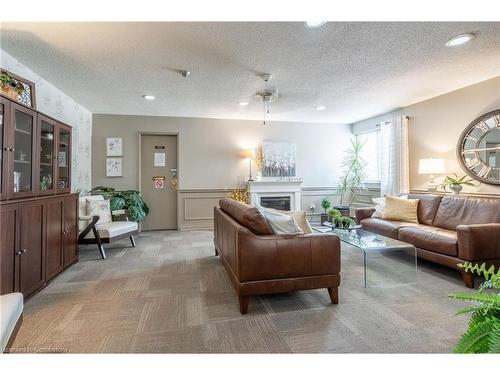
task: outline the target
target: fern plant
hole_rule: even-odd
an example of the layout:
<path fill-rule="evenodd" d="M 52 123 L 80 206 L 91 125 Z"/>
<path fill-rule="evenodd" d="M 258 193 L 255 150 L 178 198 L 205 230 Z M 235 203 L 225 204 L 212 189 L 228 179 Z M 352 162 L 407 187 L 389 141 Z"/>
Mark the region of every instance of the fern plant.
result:
<path fill-rule="evenodd" d="M 487 269 L 486 264 L 479 265 L 466 262 L 458 266 L 466 272 L 476 273 L 484 276 L 485 280 L 481 285 L 478 292 L 458 292 L 449 294 L 449 297 L 467 301 L 475 302 L 475 304 L 464 308 L 458 311 L 457 314 L 472 313 L 467 330 L 458 341 L 454 350 L 455 353 L 500 353 L 500 268 L 496 272 L 494 265 Z"/>

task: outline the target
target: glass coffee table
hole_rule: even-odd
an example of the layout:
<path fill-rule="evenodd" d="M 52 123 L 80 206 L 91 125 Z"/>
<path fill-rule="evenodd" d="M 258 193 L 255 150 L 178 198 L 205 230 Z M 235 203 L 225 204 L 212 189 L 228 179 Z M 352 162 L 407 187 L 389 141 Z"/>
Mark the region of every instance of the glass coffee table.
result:
<path fill-rule="evenodd" d="M 341 241 L 361 250 L 363 253 L 363 269 L 364 287 L 367 288 L 367 272 L 368 262 L 371 255 L 386 251 L 395 252 L 402 252 L 407 253 L 409 252 L 413 254 L 414 271 L 416 272 L 418 264 L 417 257 L 417 250 L 413 245 L 394 239 L 367 231 L 362 229 L 341 229 L 322 226 L 322 227 L 313 227 L 314 232 L 328 233 L 332 233 L 338 236 Z"/>

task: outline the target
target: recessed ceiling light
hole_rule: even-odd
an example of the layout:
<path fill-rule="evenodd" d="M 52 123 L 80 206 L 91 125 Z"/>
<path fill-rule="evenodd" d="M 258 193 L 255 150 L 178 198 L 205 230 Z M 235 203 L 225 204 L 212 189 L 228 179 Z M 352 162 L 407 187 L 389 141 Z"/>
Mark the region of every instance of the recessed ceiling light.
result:
<path fill-rule="evenodd" d="M 326 106 L 322 105 L 318 105 L 313 108 L 318 111 L 322 111 L 326 109 Z"/>
<path fill-rule="evenodd" d="M 305 22 L 306 27 L 311 28 L 317 28 L 322 26 L 327 22 L 325 21 L 309 21 Z"/>
<path fill-rule="evenodd" d="M 448 40 L 445 44 L 446 46 L 451 47 L 452 47 L 464 44 L 474 39 L 475 35 L 471 33 L 466 33 L 454 37 Z"/>
<path fill-rule="evenodd" d="M 240 106 L 246 106 L 250 103 L 247 101 L 239 101 L 236 103 Z"/>
<path fill-rule="evenodd" d="M 146 100 L 154 100 L 155 98 L 156 97 L 152 95 L 148 95 L 146 94 L 147 95 L 142 95 L 142 97 Z"/>

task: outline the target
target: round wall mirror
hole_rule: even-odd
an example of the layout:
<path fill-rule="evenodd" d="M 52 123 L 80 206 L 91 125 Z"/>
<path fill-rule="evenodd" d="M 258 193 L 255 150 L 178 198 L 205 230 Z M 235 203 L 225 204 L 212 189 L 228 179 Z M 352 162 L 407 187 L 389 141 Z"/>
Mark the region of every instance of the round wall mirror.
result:
<path fill-rule="evenodd" d="M 459 139 L 457 150 L 457 156 L 461 166 L 468 175 L 484 183 L 489 184 L 500 185 L 500 110 L 495 110 L 477 118 L 464 130 Z"/>

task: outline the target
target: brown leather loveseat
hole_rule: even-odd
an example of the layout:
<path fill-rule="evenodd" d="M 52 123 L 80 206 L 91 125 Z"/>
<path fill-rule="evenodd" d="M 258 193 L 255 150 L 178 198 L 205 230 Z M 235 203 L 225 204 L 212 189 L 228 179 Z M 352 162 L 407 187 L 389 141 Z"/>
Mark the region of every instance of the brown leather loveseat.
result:
<path fill-rule="evenodd" d="M 419 257 L 453 268 L 458 269 L 457 265 L 465 261 L 500 265 L 500 199 L 433 195 L 427 194 L 409 194 L 408 199 L 419 199 L 418 209 L 417 213 L 419 224 L 385 220 L 380 218 L 371 218 L 375 208 L 361 208 L 356 210 L 356 221 L 366 230 L 409 243 L 415 246 Z M 474 276 L 470 273 L 462 273 L 466 286 L 474 287 Z"/>
<path fill-rule="evenodd" d="M 258 295 L 280 293 L 308 289 L 327 288 L 332 303 L 338 304 L 338 287 L 340 283 L 340 243 L 338 237 L 332 234 L 312 234 L 288 236 L 282 235 L 274 235 L 268 222 L 255 207 L 230 199 L 222 199 L 214 210 L 214 233 L 215 253 L 220 256 L 222 262 L 226 269 L 239 297 L 240 311 L 243 314 L 247 313 L 249 297 Z"/>

